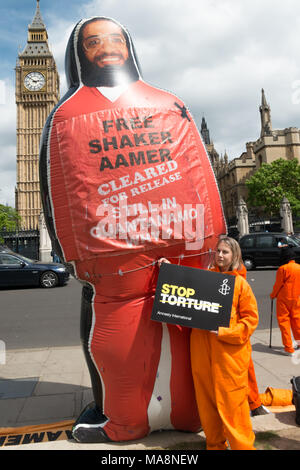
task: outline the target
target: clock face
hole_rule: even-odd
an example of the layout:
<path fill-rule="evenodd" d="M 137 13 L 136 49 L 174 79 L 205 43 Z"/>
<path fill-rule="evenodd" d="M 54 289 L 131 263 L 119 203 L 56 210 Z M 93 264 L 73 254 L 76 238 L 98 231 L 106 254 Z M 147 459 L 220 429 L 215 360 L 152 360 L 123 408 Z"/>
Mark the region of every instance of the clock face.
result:
<path fill-rule="evenodd" d="M 26 75 L 24 80 L 24 84 L 27 89 L 31 91 L 37 91 L 43 88 L 45 84 L 45 78 L 43 74 L 39 72 L 31 72 Z"/>

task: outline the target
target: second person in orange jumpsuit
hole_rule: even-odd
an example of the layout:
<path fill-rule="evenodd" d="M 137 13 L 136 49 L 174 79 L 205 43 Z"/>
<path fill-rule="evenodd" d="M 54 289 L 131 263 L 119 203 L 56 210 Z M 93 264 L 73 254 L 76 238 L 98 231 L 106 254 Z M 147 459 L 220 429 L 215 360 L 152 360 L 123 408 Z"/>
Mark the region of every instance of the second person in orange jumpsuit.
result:
<path fill-rule="evenodd" d="M 284 254 L 283 265 L 278 268 L 276 276 L 276 280 L 271 294 L 270 295 L 271 299 L 277 298 L 277 304 L 276 309 L 278 324 L 281 331 L 282 341 L 285 350 L 289 355 L 293 354 L 295 350 L 291 335 L 291 330 L 297 345 L 300 346 L 300 265 L 295 262 L 295 252 L 290 248 L 286 248 Z"/>
<path fill-rule="evenodd" d="M 193 376 L 200 419 L 206 437 L 207 449 L 212 450 L 226 449 L 228 440 L 232 450 L 254 450 L 254 435 L 250 416 L 248 398 L 248 372 L 251 355 L 250 337 L 258 323 L 258 314 L 256 300 L 250 286 L 244 278 L 238 274 L 237 270 L 239 266 L 240 252 L 239 244 L 235 240 L 225 236 L 218 243 L 216 255 L 216 271 L 226 272 L 236 276 L 230 323 L 229 328 L 221 327 L 215 332 L 193 329 L 191 336 L 191 359 Z"/>
<path fill-rule="evenodd" d="M 254 365 L 252 358 L 251 357 L 248 372 L 248 399 L 251 412 L 251 416 L 264 415 L 270 413 L 262 404 L 257 383 Z M 237 271 L 245 280 L 247 275 L 247 271 L 241 259 L 240 262 L 240 266 Z"/>

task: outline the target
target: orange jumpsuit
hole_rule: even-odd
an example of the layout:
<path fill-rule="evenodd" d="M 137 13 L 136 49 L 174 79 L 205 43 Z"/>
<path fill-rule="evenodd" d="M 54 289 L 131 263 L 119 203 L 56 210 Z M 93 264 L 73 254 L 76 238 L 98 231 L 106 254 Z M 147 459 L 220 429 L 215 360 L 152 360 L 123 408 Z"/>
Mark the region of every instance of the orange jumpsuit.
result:
<path fill-rule="evenodd" d="M 300 265 L 293 260 L 279 267 L 277 271 L 275 284 L 274 284 L 272 292 L 270 296 L 272 299 L 277 297 L 277 304 L 276 309 L 278 324 L 281 331 L 282 341 L 285 351 L 293 353 L 294 351 L 291 334 L 292 331 L 294 338 L 297 342 L 300 342 Z"/>
<path fill-rule="evenodd" d="M 253 410 L 257 408 L 262 405 L 256 379 L 255 371 L 253 361 L 251 356 L 248 373 L 248 388 L 249 386 L 248 395 L 249 393 L 248 398 L 250 409 Z M 239 274 L 246 279 L 247 271 L 244 265 L 243 263 L 238 271 L 238 275 Z"/>
<path fill-rule="evenodd" d="M 248 372 L 248 396 L 249 406 L 251 410 L 254 410 L 261 406 L 262 404 L 256 379 L 255 371 L 253 361 L 251 356 L 250 360 Z"/>
<path fill-rule="evenodd" d="M 192 329 L 191 340 L 191 363 L 197 402 L 201 422 L 205 435 L 208 450 L 221 450 L 227 447 L 226 440 L 228 439 L 232 450 L 255 450 L 254 445 L 255 436 L 252 429 L 248 400 L 248 371 L 251 355 L 250 337 L 258 323 L 257 303 L 251 288 L 245 279 L 235 271 L 229 273 L 236 276 L 234 294 L 229 328 L 220 327 L 217 335 L 209 331 L 197 329 Z"/>

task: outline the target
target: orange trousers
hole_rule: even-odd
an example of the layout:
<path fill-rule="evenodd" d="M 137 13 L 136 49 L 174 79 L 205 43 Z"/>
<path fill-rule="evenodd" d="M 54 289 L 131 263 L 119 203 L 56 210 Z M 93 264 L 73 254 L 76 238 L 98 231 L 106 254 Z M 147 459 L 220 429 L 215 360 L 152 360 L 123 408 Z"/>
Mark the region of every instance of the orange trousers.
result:
<path fill-rule="evenodd" d="M 257 408 L 262 405 L 256 379 L 255 371 L 254 366 L 252 359 L 251 357 L 250 360 L 248 372 L 248 400 L 251 411 Z"/>
<path fill-rule="evenodd" d="M 241 345 L 224 343 L 218 340 L 217 336 L 208 331 L 193 329 L 191 336 L 191 362 L 197 403 L 201 422 L 206 438 L 207 450 L 222 450 L 227 448 L 227 439 L 232 450 L 255 450 L 254 445 L 255 436 L 252 429 L 248 399 L 248 371 L 251 354 L 251 346 L 249 341 Z"/>
<path fill-rule="evenodd" d="M 285 351 L 292 353 L 294 350 L 291 334 L 292 331 L 295 340 L 300 342 L 300 299 L 290 299 L 278 297 L 277 302 L 276 310 L 278 323 L 281 333 L 282 341 Z"/>

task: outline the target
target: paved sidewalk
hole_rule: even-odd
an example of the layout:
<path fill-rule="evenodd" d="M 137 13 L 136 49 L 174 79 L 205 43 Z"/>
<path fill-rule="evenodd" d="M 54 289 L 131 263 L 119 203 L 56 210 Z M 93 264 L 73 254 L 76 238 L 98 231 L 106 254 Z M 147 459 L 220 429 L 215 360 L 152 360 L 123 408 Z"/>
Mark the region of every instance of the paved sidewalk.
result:
<path fill-rule="evenodd" d="M 0 366 L 0 427 L 5 428 L 11 427 L 16 428 L 76 419 L 83 407 L 93 400 L 90 384 L 90 378 L 81 347 L 74 347 L 8 351 L 6 355 L 6 363 Z M 276 388 L 291 389 L 290 378 L 300 375 L 300 351 L 296 358 L 298 363 L 294 364 L 290 357 L 284 355 L 279 329 L 275 328 L 272 334 L 272 349 L 269 348 L 269 330 L 257 330 L 252 337 L 253 357 L 260 394 L 269 386 Z M 203 437 L 203 433 L 197 434 L 174 432 L 156 432 L 141 440 L 128 443 L 92 444 L 86 445 L 77 443 L 71 439 L 15 445 L 0 440 L 0 448 L 7 450 L 38 450 L 45 449 L 84 450 L 88 449 L 97 450 L 150 450 L 156 448 L 168 448 L 182 442 L 193 443 L 199 441 L 199 437 Z M 289 430 L 294 433 L 299 432 L 299 450 L 300 448 L 300 427 L 295 424 L 295 411 L 291 411 L 271 414 L 252 418 L 254 432 Z"/>

